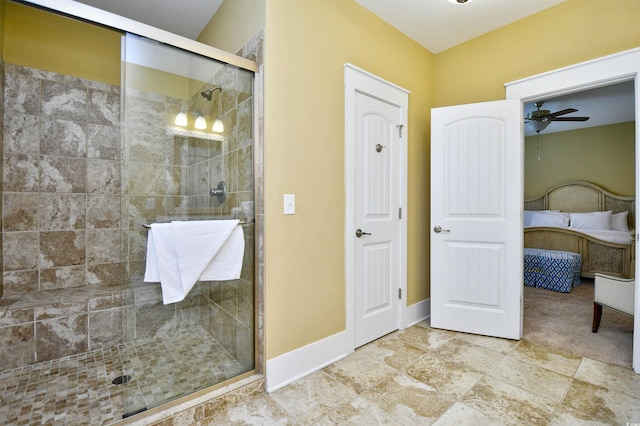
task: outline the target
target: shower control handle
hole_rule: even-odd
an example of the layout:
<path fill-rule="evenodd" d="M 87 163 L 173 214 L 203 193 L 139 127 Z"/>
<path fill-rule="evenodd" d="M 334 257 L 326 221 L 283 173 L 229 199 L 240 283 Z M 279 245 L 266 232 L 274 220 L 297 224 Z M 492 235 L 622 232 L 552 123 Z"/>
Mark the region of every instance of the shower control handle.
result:
<path fill-rule="evenodd" d="M 364 235 L 371 235 L 371 233 L 364 232 L 360 229 L 357 229 L 355 233 L 356 237 L 360 238 L 361 237 Z"/>
<path fill-rule="evenodd" d="M 210 195 L 213 197 L 217 197 L 218 203 L 220 204 L 224 203 L 227 197 L 227 192 L 228 192 L 226 183 L 224 181 L 220 181 L 217 186 L 218 187 L 210 189 Z"/>

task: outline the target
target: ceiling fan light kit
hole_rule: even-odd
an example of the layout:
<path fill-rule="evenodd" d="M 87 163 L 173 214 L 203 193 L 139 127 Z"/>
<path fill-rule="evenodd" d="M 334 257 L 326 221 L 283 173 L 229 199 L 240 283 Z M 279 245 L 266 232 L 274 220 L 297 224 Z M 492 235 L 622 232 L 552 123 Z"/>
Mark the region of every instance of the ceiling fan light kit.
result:
<path fill-rule="evenodd" d="M 532 130 L 539 132 L 546 129 L 546 128 L 550 123 L 550 121 L 529 121 L 525 123 L 527 124 L 527 126 Z"/>
<path fill-rule="evenodd" d="M 590 117 L 581 117 L 577 116 L 569 117 L 560 117 L 564 115 L 579 111 L 577 109 L 569 108 L 551 113 L 550 110 L 545 110 L 541 109 L 544 103 L 542 100 L 534 104 L 538 109 L 529 113 L 525 118 L 525 122 L 528 126 L 530 128 L 538 133 L 543 130 L 553 121 L 587 121 Z"/>

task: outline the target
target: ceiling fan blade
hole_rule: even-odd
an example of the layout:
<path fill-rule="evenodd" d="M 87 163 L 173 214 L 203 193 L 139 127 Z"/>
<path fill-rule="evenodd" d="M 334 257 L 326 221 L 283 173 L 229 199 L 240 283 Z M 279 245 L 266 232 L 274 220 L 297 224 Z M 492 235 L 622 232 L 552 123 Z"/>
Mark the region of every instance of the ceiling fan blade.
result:
<path fill-rule="evenodd" d="M 589 120 L 590 117 L 549 117 L 549 120 L 552 121 L 585 121 Z"/>
<path fill-rule="evenodd" d="M 556 117 L 562 115 L 564 115 L 570 113 L 576 112 L 579 110 L 571 108 L 566 108 L 568 109 L 565 109 L 551 113 L 546 116 L 551 117 Z"/>

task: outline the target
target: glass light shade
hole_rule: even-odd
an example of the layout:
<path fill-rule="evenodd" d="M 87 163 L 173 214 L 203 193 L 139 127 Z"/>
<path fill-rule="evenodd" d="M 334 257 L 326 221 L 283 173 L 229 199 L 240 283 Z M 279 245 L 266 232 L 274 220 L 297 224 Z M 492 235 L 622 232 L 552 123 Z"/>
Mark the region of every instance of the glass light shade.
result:
<path fill-rule="evenodd" d="M 528 121 L 526 124 L 529 128 L 537 132 L 539 132 L 545 129 L 550 123 L 550 121 Z"/>
<path fill-rule="evenodd" d="M 186 113 L 183 111 L 182 111 L 176 115 L 174 123 L 178 126 L 187 126 L 188 122 Z"/>
<path fill-rule="evenodd" d="M 206 120 L 202 115 L 198 115 L 198 116 L 195 121 L 194 127 L 197 129 L 201 130 L 206 129 L 207 125 Z"/>
<path fill-rule="evenodd" d="M 213 132 L 221 133 L 224 132 L 224 124 L 220 118 L 217 118 L 213 124 L 212 129 Z"/>

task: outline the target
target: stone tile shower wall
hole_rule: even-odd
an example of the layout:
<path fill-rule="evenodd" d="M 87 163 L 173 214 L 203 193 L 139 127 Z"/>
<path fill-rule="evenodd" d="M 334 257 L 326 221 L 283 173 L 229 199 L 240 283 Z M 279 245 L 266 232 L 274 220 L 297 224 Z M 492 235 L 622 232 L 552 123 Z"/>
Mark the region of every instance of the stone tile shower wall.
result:
<path fill-rule="evenodd" d="M 0 48 L 0 71 L 0 129 L 4 129 L 4 96 L 5 78 L 4 61 L 3 59 L 4 53 L 2 48 Z M 4 132 L 0 130 L 0 158 L 3 158 L 4 154 L 3 139 L 4 141 Z M 0 227 L 0 258 L 3 258 L 3 252 L 2 245 L 3 238 L 1 226 Z M 3 262 L 0 262 L 0 277 L 3 273 L 4 269 Z M 2 166 L 3 162 L 0 162 L 0 176 L 4 175 Z M 2 213 L 2 202 L 0 202 L 0 223 L 1 225 Z M 3 295 L 3 287 L 0 283 L 0 299 Z M 0 13 L 0 19 L 4 19 L 3 13 Z"/>
<path fill-rule="evenodd" d="M 160 286 L 142 282 L 147 233 L 141 223 L 174 219 L 205 218 L 253 219 L 253 156 L 252 79 L 230 68 L 219 77 L 225 90 L 210 103 L 212 118 L 221 114 L 226 127 L 224 142 L 170 136 L 165 130 L 182 106 L 193 106 L 202 101 L 196 97 L 187 102 L 139 91 L 127 91 L 124 142 L 121 147 L 120 87 L 20 66 L 6 65 L 5 91 L 2 215 L 2 286 L 4 293 L 0 302 L 0 370 L 113 346 L 123 342 L 122 325 L 126 325 L 124 340 L 149 338 L 185 324 L 200 323 L 250 370 L 253 366 L 254 264 L 254 223 L 243 225 L 246 242 L 244 267 L 239 281 L 200 283 L 183 303 L 162 306 Z M 229 198 L 221 204 L 207 192 L 222 179 L 228 184 Z"/>
<path fill-rule="evenodd" d="M 120 91 L 119 87 L 45 71 L 7 64 L 4 68 L 4 97 L 2 215 L 2 300 L 0 304 L 0 340 L 3 344 L 1 369 L 8 368 L 110 346 L 120 341 L 119 320 L 120 310 L 112 293 L 121 283 L 122 258 L 120 224 Z M 92 297 L 79 301 L 78 292 L 88 291 Z M 103 318 L 116 319 L 105 326 Z"/>
<path fill-rule="evenodd" d="M 4 295 L 36 291 L 101 284 L 119 284 L 120 280 L 120 129 L 120 94 L 119 87 L 16 66 L 6 67 L 3 180 Z"/>
<path fill-rule="evenodd" d="M 210 282 L 203 286 L 203 295 L 207 300 L 207 310 L 202 312 L 202 323 L 209 331 L 225 348 L 237 360 L 248 370 L 255 367 L 255 335 L 254 331 L 255 299 L 255 254 L 254 169 L 254 120 L 253 76 L 249 73 L 228 66 L 213 80 L 224 89 L 218 99 L 221 105 L 213 104 L 211 114 L 214 118 L 219 107 L 222 112 L 221 118 L 225 124 L 225 140 L 222 144 L 222 154 L 211 164 L 209 185 L 214 188 L 221 179 L 226 182 L 230 195 L 228 200 L 219 205 L 216 199 L 210 201 L 215 216 L 222 218 L 235 218 L 247 223 L 243 228 L 245 235 L 245 248 L 243 266 L 240 279 L 221 282 Z M 202 182 L 202 174 L 198 173 L 198 182 Z"/>

